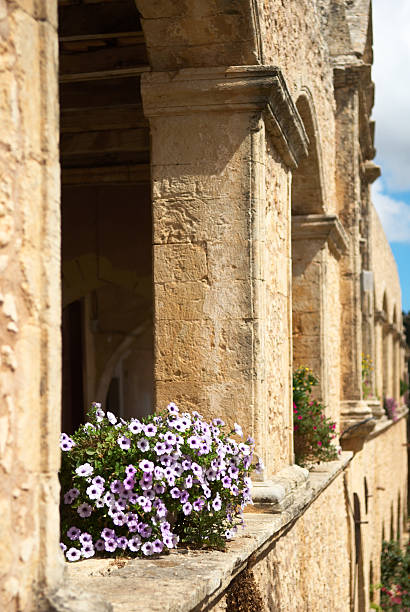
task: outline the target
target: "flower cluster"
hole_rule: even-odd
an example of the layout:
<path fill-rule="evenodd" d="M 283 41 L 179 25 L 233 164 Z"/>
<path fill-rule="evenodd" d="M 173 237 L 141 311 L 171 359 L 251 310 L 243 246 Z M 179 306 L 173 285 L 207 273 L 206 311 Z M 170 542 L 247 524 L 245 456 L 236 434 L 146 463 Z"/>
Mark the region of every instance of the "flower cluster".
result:
<path fill-rule="evenodd" d="M 300 367 L 293 374 L 294 441 L 295 459 L 296 463 L 303 466 L 322 461 L 330 461 L 336 459 L 339 451 L 332 441 L 336 439 L 336 424 L 324 415 L 324 406 L 319 402 L 311 398 L 312 388 L 319 383 L 309 369 L 305 367 Z"/>
<path fill-rule="evenodd" d="M 388 418 L 395 422 L 398 420 L 398 412 L 397 414 L 398 405 L 395 399 L 393 398 L 384 398 L 384 409 L 386 414 Z"/>
<path fill-rule="evenodd" d="M 382 545 L 381 562 L 381 583 L 377 585 L 372 585 L 372 592 L 376 589 L 380 589 L 380 607 L 373 604 L 370 606 L 379 610 L 387 610 L 391 612 L 402 612 L 410 609 L 410 543 L 402 550 L 398 542 L 393 540 L 389 542 L 384 541 Z"/>
<path fill-rule="evenodd" d="M 69 561 L 92 557 L 96 552 L 103 554 L 140 554 L 148 556 L 176 547 L 178 543 L 194 547 L 212 547 L 223 548 L 226 541 L 234 536 L 239 524 L 243 524 L 242 513 L 245 505 L 252 502 L 250 491 L 252 469 L 261 469 L 261 464 L 252 465 L 254 442 L 250 437 L 244 442 L 241 427 L 236 424 L 233 430 L 226 432 L 221 418 L 208 423 L 197 412 L 181 414 L 174 403 L 169 404 L 166 413 L 128 421 L 118 419 L 110 412 L 104 413 L 100 404 L 94 403 L 89 413 L 89 421 L 71 437 L 61 434 L 60 444 L 63 454 L 60 476 L 61 484 L 61 547 Z"/>
<path fill-rule="evenodd" d="M 371 357 L 362 353 L 361 369 L 362 373 L 362 386 L 363 398 L 367 399 L 371 396 L 372 384 L 371 377 L 372 379 L 373 363 Z"/>

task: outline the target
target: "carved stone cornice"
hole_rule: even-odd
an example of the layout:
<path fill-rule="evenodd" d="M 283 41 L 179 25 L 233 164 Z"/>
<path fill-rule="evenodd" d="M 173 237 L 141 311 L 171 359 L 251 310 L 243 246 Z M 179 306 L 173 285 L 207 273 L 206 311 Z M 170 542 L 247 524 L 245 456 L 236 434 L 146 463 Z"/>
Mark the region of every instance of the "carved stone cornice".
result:
<path fill-rule="evenodd" d="M 362 173 L 363 181 L 368 184 L 373 183 L 376 179 L 380 177 L 381 173 L 381 168 L 371 161 L 369 160 L 362 164 Z"/>
<path fill-rule="evenodd" d="M 367 87 L 371 82 L 371 65 L 362 63 L 351 63 L 345 64 L 341 63 L 334 66 L 334 88 L 349 87 Z"/>
<path fill-rule="evenodd" d="M 375 313 L 374 318 L 375 316 L 375 322 L 381 324 L 386 324 L 387 322 L 387 315 L 385 311 L 383 310 L 376 310 Z"/>
<path fill-rule="evenodd" d="M 307 157 L 309 142 L 300 116 L 293 102 L 279 67 L 258 65 L 209 68 L 192 68 L 182 69 L 177 72 L 153 72 L 142 75 L 141 86 L 144 114 L 147 118 L 170 115 L 187 115 L 204 112 L 247 112 L 258 111 L 263 114 L 267 131 L 286 164 L 292 168 L 296 168 L 300 159 Z"/>
<path fill-rule="evenodd" d="M 292 215 L 292 240 L 318 239 L 322 240 L 328 244 L 329 248 L 336 258 L 340 258 L 347 250 L 349 242 L 348 236 L 339 220 L 338 216 L 334 214 L 326 215 L 313 214 L 311 215 Z"/>
<path fill-rule="evenodd" d="M 341 434 L 339 439 L 343 450 L 350 450 L 357 452 L 361 450 L 365 441 L 376 426 L 376 418 L 371 407 L 365 401 L 359 400 L 347 400 L 341 402 L 340 423 Z"/>

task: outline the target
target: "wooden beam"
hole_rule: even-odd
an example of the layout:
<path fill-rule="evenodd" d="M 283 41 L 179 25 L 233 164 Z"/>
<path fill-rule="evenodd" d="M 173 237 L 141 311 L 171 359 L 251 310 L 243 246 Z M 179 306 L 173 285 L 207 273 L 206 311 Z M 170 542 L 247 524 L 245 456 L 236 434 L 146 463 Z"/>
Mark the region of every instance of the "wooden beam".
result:
<path fill-rule="evenodd" d="M 140 75 L 145 72 L 149 72 L 151 69 L 149 65 L 135 67 L 122 69 L 98 71 L 96 72 L 80 73 L 66 74 L 60 75 L 60 83 L 71 83 L 84 81 L 103 80 L 117 78 L 122 78 L 136 76 Z"/>
<path fill-rule="evenodd" d="M 62 156 L 73 155 L 85 155 L 98 153 L 108 153 L 137 152 L 149 150 L 150 145 L 149 130 L 146 128 L 137 128 L 133 129 L 105 130 L 74 133 L 62 133 L 60 143 L 60 149 Z"/>
<path fill-rule="evenodd" d="M 94 107 L 74 109 L 61 109 L 60 129 L 61 133 L 110 130 L 115 129 L 142 128 L 148 128 L 148 120 L 144 117 L 141 104 L 128 105 L 101 107 Z"/>
<path fill-rule="evenodd" d="M 140 90 L 140 75 L 135 75 L 130 77 L 116 78 L 112 78 L 104 80 L 83 81 L 60 83 L 60 104 L 62 109 L 77 109 L 82 108 L 115 106 L 127 104 L 134 104 L 141 103 Z"/>
<path fill-rule="evenodd" d="M 133 165 L 112 166 L 80 168 L 62 168 L 61 175 L 62 183 L 68 185 L 68 184 L 77 185 L 93 185 L 135 183 L 150 183 L 150 168 L 149 164 L 135 164 Z"/>
<path fill-rule="evenodd" d="M 62 36 L 59 38 L 59 42 L 61 43 L 82 42 L 86 42 L 98 40 L 103 40 L 129 38 L 134 38 L 142 42 L 144 41 L 144 36 L 142 31 L 131 31 L 127 32 L 122 32 L 91 34 L 82 35 Z"/>
<path fill-rule="evenodd" d="M 129 45 L 119 46 L 104 46 L 97 48 L 78 50 L 74 52 L 68 52 L 60 47 L 60 60 L 59 64 L 60 72 L 60 80 L 71 74 L 82 74 L 86 73 L 93 74 L 128 69 L 137 69 L 140 75 L 141 68 L 148 65 L 147 51 L 144 44 L 133 44 L 131 39 L 125 39 L 131 41 Z"/>

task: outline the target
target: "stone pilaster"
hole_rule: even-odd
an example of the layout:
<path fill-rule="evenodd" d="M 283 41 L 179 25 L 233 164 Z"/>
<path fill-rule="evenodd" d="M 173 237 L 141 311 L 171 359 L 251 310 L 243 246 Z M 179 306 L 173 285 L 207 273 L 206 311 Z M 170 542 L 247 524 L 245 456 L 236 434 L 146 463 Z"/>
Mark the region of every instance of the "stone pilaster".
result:
<path fill-rule="evenodd" d="M 275 261 L 265 261 L 265 168 L 266 140 L 269 139 L 287 167 L 295 167 L 298 158 L 306 152 L 306 137 L 300 120 L 279 70 L 271 67 L 253 66 L 209 69 L 185 69 L 175 73 L 144 74 L 141 87 L 145 115 L 149 118 L 151 131 L 151 163 L 152 183 L 155 320 L 155 377 L 157 408 L 161 409 L 171 400 L 179 402 L 182 408 L 197 409 L 208 417 L 220 416 L 229 423 L 240 422 L 245 431 L 256 437 L 258 451 L 266 458 L 266 447 L 276 445 L 268 436 L 269 391 L 266 387 L 265 362 L 265 299 L 267 266 L 275 266 Z M 289 379 L 290 363 L 284 360 L 281 384 Z M 291 432 L 290 406 L 285 408 L 289 413 L 287 426 Z M 288 338 L 290 330 L 283 324 L 283 336 Z M 290 446 L 286 454 L 291 461 L 292 450 Z M 283 208 L 287 212 L 289 202 L 283 202 Z"/>
<path fill-rule="evenodd" d="M 329 386 L 329 381 L 327 345 L 326 338 L 327 324 L 333 313 L 329 313 L 326 291 L 326 276 L 328 257 L 334 256 L 338 261 L 348 247 L 348 238 L 337 216 L 313 214 L 311 215 L 292 215 L 292 263 L 293 267 L 292 288 L 293 320 L 293 359 L 294 367 L 305 365 L 318 375 L 319 383 L 317 391 L 319 398 L 328 405 L 327 390 Z"/>
<path fill-rule="evenodd" d="M 362 332 L 361 277 L 362 265 L 360 247 L 361 190 L 359 161 L 361 157 L 367 159 L 373 155 L 371 135 L 366 117 L 363 118 L 363 101 L 361 91 L 370 81 L 370 66 L 359 63 L 350 65 L 339 64 L 335 67 L 334 76 L 336 107 L 337 162 L 336 179 L 339 215 L 349 238 L 349 249 L 341 260 L 341 304 L 342 308 L 341 327 L 342 344 L 341 349 L 341 430 L 344 434 L 343 440 L 345 449 L 350 449 L 348 440 L 364 440 L 375 424 L 371 409 L 363 400 L 361 362 L 363 347 Z M 351 448 L 357 448 L 356 441 Z"/>

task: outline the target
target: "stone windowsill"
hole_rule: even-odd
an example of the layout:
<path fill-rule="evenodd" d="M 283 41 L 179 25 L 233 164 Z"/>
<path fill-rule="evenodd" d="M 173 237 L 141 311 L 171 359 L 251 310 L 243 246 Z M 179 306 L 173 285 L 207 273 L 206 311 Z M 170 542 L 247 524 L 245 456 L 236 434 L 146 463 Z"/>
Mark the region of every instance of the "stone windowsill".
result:
<path fill-rule="evenodd" d="M 156 558 L 123 560 L 91 559 L 66 565 L 66 583 L 63 590 L 50 595 L 51 609 L 68 612 L 112 610 L 116 612 L 135 612 L 143 610 L 147 612 L 186 612 L 205 609 L 223 593 L 237 574 L 246 568 L 251 556 L 253 561 L 277 538 L 285 527 L 303 513 L 320 494 L 346 467 L 354 454 L 350 452 L 343 452 L 338 461 L 320 464 L 309 472 L 295 465 L 281 471 L 271 483 L 256 483 L 254 490 L 255 505 L 245 514 L 246 526 L 241 535 L 227 545 L 227 552 L 176 550 Z M 275 496 L 270 502 L 266 492 L 270 486 Z M 69 592 L 73 598 L 73 604 L 68 608 L 70 597 Z M 79 601 L 85 602 L 79 608 Z M 64 608 L 59 602 L 64 601 Z"/>
<path fill-rule="evenodd" d="M 400 421 L 408 415 L 409 409 L 406 405 L 402 405 L 398 410 L 398 417 L 396 421 L 391 420 L 386 418 L 378 419 L 375 427 L 368 436 L 368 440 L 375 438 L 387 429 L 391 427 Z"/>

